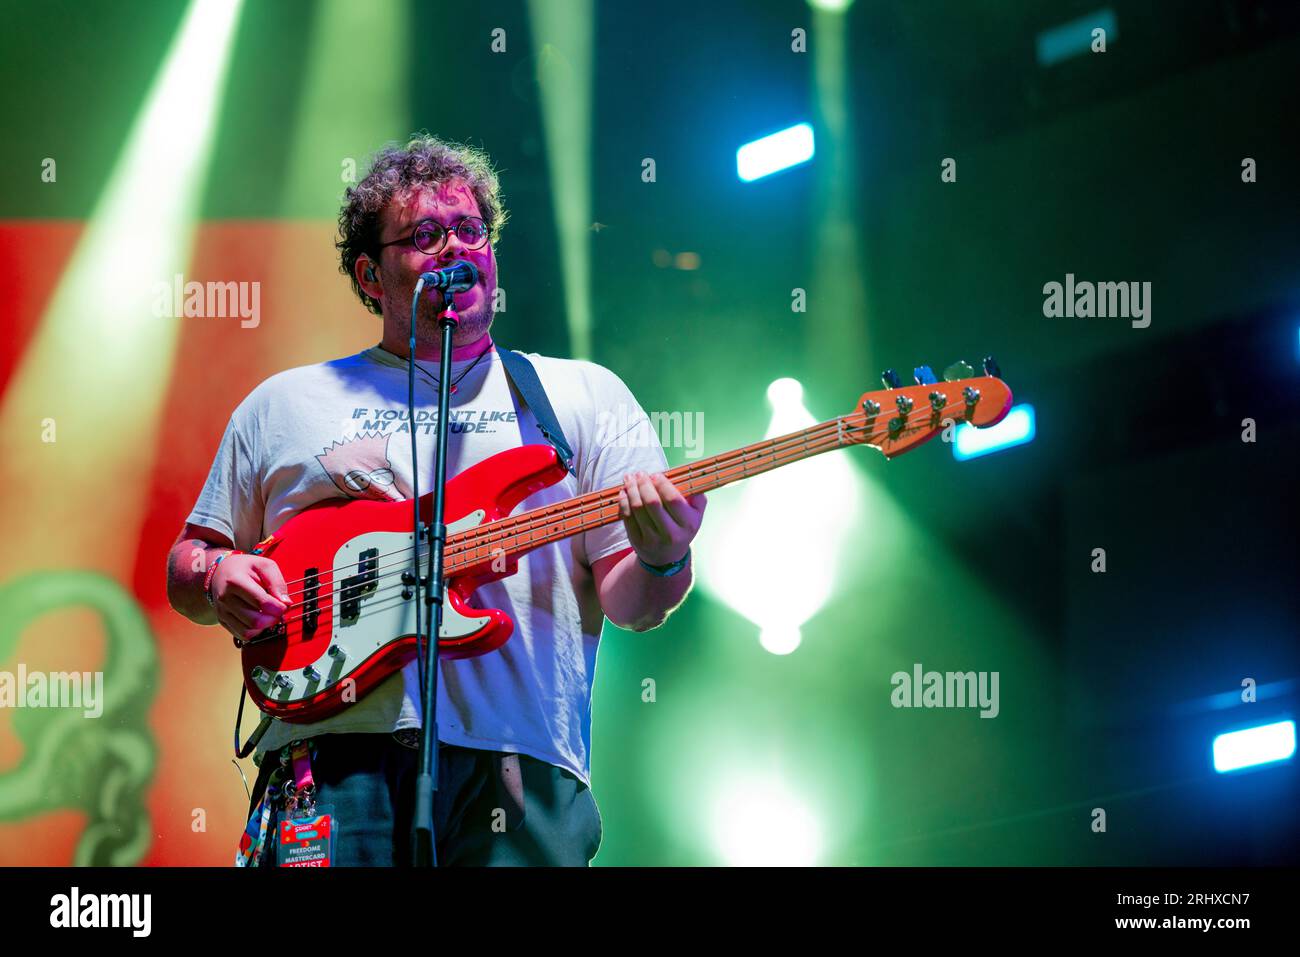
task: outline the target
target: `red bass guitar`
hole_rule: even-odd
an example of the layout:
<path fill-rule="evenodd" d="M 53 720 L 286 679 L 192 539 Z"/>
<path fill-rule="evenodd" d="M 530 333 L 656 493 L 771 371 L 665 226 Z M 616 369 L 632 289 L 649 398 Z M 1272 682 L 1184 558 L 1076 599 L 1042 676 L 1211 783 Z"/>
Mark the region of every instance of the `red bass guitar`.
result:
<path fill-rule="evenodd" d="M 275 559 L 286 581 L 292 603 L 279 625 L 243 643 L 242 661 L 247 691 L 264 714 L 291 722 L 315 722 L 339 713 L 417 655 L 413 508 L 410 502 L 328 499 L 301 511 L 260 544 L 258 553 Z M 619 487 L 612 487 L 511 516 L 513 509 L 528 496 L 563 479 L 567 472 L 551 445 L 529 445 L 496 454 L 447 481 L 444 510 L 448 533 L 444 554 L 446 599 L 437 650 L 445 658 L 469 658 L 499 649 L 511 635 L 514 624 L 503 610 L 472 607 L 471 597 L 479 585 L 514 574 L 519 558 L 537 547 L 621 520 L 618 505 Z M 1000 421 L 1011 406 L 1012 394 L 988 361 L 984 370 L 996 374 L 939 382 L 923 373 L 916 384 L 863 394 L 854 411 L 799 431 L 669 469 L 665 475 L 686 495 L 704 492 L 840 447 L 868 444 L 889 459 L 929 440 L 947 426 L 962 422 L 985 428 Z M 432 520 L 432 493 L 420 497 L 422 520 Z M 427 565 L 427 543 L 421 543 L 419 561 Z"/>

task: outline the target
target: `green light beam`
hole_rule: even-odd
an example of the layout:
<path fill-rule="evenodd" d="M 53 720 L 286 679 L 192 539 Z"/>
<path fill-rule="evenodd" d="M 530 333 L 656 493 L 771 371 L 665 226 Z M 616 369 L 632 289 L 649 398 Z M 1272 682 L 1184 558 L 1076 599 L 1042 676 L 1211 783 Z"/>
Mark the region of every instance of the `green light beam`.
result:
<path fill-rule="evenodd" d="M 528 6 L 541 100 L 543 127 L 548 151 L 551 194 L 555 210 L 568 327 L 573 358 L 592 357 L 591 325 L 591 248 L 591 120 L 593 73 L 594 13 L 592 0 L 529 0 Z M 562 38 L 562 44 L 553 43 L 550 38 Z"/>
<path fill-rule="evenodd" d="M 141 527 L 154 457 L 154 441 L 181 320 L 156 314 L 156 288 L 188 264 L 217 115 L 241 0 L 194 0 L 167 54 L 96 207 L 6 393 L 0 415 L 0 444 L 7 489 L 32 489 L 32 494 L 5 495 L 0 514 L 7 541 L 0 576 L 24 568 L 65 565 L 95 567 L 125 577 L 134 563 L 133 537 Z M 67 503 L 94 512 L 94 519 L 55 535 L 71 521 Z M 39 487 L 32 487 L 32 475 L 44 476 Z"/>

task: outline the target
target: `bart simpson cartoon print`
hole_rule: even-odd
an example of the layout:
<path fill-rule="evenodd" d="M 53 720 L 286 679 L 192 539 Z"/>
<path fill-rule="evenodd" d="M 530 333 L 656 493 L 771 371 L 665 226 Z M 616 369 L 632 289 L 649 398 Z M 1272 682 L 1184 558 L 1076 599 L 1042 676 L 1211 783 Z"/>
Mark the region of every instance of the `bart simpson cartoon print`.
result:
<path fill-rule="evenodd" d="M 341 442 L 335 441 L 316 458 L 338 488 L 351 498 L 368 498 L 383 501 L 400 501 L 410 499 L 411 488 L 393 471 L 388 454 L 388 442 L 392 433 L 364 432 Z"/>

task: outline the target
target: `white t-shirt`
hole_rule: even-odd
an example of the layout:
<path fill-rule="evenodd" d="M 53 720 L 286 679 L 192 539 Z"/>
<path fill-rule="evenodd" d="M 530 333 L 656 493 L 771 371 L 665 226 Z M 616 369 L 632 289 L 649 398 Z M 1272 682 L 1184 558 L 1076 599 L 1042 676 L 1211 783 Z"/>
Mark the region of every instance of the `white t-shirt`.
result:
<path fill-rule="evenodd" d="M 220 531 L 246 552 L 306 506 L 327 498 L 409 500 L 411 488 L 407 361 L 377 346 L 345 358 L 287 370 L 265 380 L 235 409 L 205 484 L 187 522 Z M 526 754 L 571 771 L 590 784 L 591 704 L 597 646 L 604 619 L 590 568 L 593 562 L 630 546 L 621 521 L 534 549 L 520 559 L 517 574 L 478 588 L 475 605 L 504 609 L 516 626 L 505 646 L 480 657 L 440 662 L 437 717 L 440 740 L 453 745 Z M 618 376 L 594 362 L 529 355 L 575 456 L 574 475 L 523 500 L 513 514 L 619 484 L 627 471 L 664 471 L 667 460 L 646 414 Z M 479 358 L 454 362 L 447 472 L 448 479 L 496 453 L 522 445 L 545 443 L 534 417 L 509 383 L 494 347 Z M 295 739 L 333 732 L 385 732 L 422 725 L 417 665 L 413 661 L 341 713 L 320 723 L 294 724 L 275 720 L 259 744 L 259 755 Z M 438 393 L 433 373 L 416 372 L 416 415 L 421 495 L 431 490 Z"/>

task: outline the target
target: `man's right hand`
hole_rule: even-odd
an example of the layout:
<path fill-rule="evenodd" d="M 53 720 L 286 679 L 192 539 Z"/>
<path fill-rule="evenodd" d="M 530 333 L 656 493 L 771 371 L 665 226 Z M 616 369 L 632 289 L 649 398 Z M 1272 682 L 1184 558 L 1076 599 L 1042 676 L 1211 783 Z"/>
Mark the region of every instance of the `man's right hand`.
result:
<path fill-rule="evenodd" d="M 237 638 L 247 640 L 278 623 L 290 605 L 288 590 L 277 564 L 269 558 L 244 554 L 229 554 L 220 564 L 213 575 L 211 591 L 218 622 Z"/>

